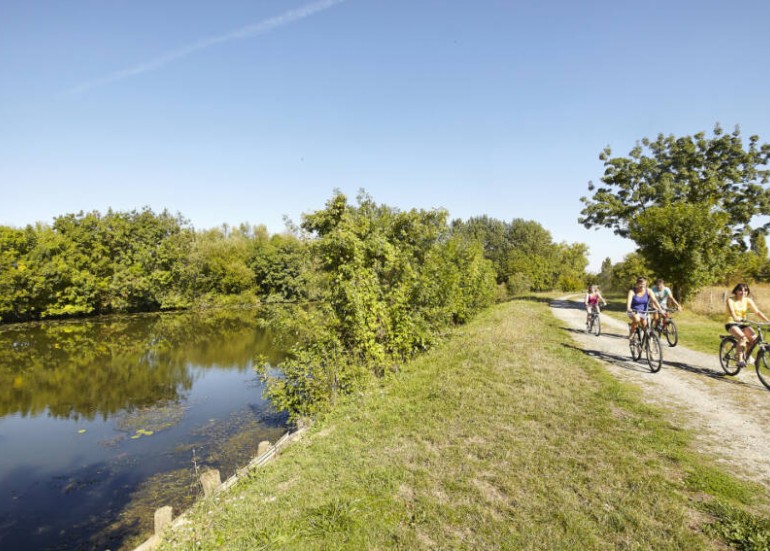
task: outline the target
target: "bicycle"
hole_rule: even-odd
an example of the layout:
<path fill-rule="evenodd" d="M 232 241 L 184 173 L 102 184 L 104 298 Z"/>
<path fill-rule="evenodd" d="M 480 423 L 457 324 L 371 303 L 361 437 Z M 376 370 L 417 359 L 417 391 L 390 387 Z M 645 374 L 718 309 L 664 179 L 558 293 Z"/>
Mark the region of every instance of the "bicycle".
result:
<path fill-rule="evenodd" d="M 634 361 L 638 361 L 644 352 L 651 372 L 654 373 L 658 372 L 662 366 L 663 355 L 659 337 L 652 328 L 649 320 L 643 329 L 641 323 L 638 324 L 635 333 L 629 339 L 629 345 L 631 356 Z M 645 314 L 656 312 L 656 310 L 647 310 Z"/>
<path fill-rule="evenodd" d="M 586 331 L 588 333 L 594 333 L 598 337 L 601 333 L 601 325 L 600 312 L 598 304 L 594 306 L 588 314 L 587 320 Z"/>
<path fill-rule="evenodd" d="M 757 323 L 759 322 L 748 322 L 757 329 L 755 340 L 745 349 L 744 356 L 747 362 L 746 365 L 753 360 L 758 378 L 767 389 L 770 390 L 770 359 L 768 359 L 768 352 L 770 349 L 770 343 L 765 341 L 762 328 L 770 324 L 769 322 Z M 737 350 L 738 341 L 733 335 L 720 335 L 720 365 L 727 375 L 737 375 L 743 366 L 738 364 L 737 357 Z M 756 351 L 756 355 L 752 354 Z"/>
<path fill-rule="evenodd" d="M 670 347 L 675 347 L 678 343 L 678 329 L 670 313 L 678 310 L 676 309 L 668 309 L 668 308 L 661 312 L 655 324 L 654 330 L 659 336 L 665 336 L 666 339 Z"/>

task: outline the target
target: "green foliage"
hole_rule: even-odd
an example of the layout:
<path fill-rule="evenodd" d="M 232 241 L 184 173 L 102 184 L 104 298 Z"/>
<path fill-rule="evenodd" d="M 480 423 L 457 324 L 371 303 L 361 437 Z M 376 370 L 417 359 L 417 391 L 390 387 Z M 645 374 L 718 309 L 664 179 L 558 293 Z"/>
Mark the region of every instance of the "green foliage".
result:
<path fill-rule="evenodd" d="M 638 277 L 645 277 L 652 278 L 653 271 L 648 264 L 645 258 L 638 253 L 630 253 L 625 256 L 623 260 L 613 266 L 611 285 L 612 289 L 623 291 L 627 290 L 634 286 L 635 282 Z"/>
<path fill-rule="evenodd" d="M 738 128 L 726 135 L 718 124 L 710 139 L 703 132 L 678 138 L 661 134 L 653 141 L 645 138 L 633 148 L 627 157 L 613 157 L 609 146 L 599 155 L 605 167 L 600 186 L 588 183 L 593 196 L 580 198 L 584 205 L 579 222 L 586 227 L 605 227 L 613 229 L 616 234 L 633 239 L 656 272 L 669 273 L 672 283 L 687 292 L 693 292 L 700 286 L 714 281 L 718 276 L 711 263 L 730 257 L 725 249 L 729 246 L 735 253 L 747 250 L 746 241 L 753 231 L 751 224 L 756 216 L 770 214 L 770 191 L 766 186 L 770 178 L 770 170 L 763 168 L 770 160 L 770 144 L 759 144 L 759 136 L 751 136 L 745 147 Z M 669 259 L 670 254 L 679 254 L 691 246 L 707 243 L 715 250 Z M 677 272 L 671 265 L 676 262 L 682 266 Z M 717 240 L 713 247 L 708 240 L 714 236 Z M 759 228 L 763 234 L 768 230 L 766 225 Z M 691 272 L 696 274 L 680 280 Z"/>
<path fill-rule="evenodd" d="M 629 222 L 629 235 L 639 246 L 639 252 L 655 270 L 655 276 L 675 283 L 675 292 L 683 300 L 693 291 L 719 279 L 723 274 L 731 256 L 730 233 L 726 225 L 728 214 L 723 212 L 709 212 L 699 205 L 678 203 L 662 206 L 651 206 Z"/>
<path fill-rule="evenodd" d="M 268 301 L 293 301 L 307 299 L 314 295 L 314 268 L 305 243 L 293 235 L 286 234 L 273 236 L 268 239 L 261 240 L 254 249 L 248 263 L 254 273 L 258 293 Z"/>
<path fill-rule="evenodd" d="M 308 249 L 320 271 L 317 277 L 319 308 L 316 315 L 305 313 L 299 318 L 280 315 L 275 319 L 284 326 L 299 323 L 314 336 L 297 344 L 289 358 L 279 366 L 280 376 L 266 371 L 271 399 L 296 417 L 328 410 L 343 396 L 362 386 L 373 376 L 380 376 L 391 366 L 430 346 L 443 327 L 467 321 L 493 301 L 496 288 L 493 269 L 478 242 L 461 235 L 451 235 L 444 211 L 413 210 L 404 212 L 376 203 L 364 193 L 359 196 L 357 206 L 349 205 L 344 194 L 336 193 L 322 210 L 304 216 L 301 228 L 315 236 Z"/>
<path fill-rule="evenodd" d="M 34 304 L 32 304 L 31 285 L 31 279 L 36 276 L 30 271 L 28 255 L 35 245 L 36 237 L 34 230 L 30 227 L 24 230 L 0 226 L 0 321 L 7 319 L 26 319 L 34 315 Z"/>
<path fill-rule="evenodd" d="M 22 230 L 4 228 L 0 235 L 0 262 L 7 264 L 0 277 L 4 300 L 0 303 L 0 315 L 4 320 L 11 321 L 103 313 L 157 310 L 174 291 L 175 269 L 187 256 L 191 232 L 183 227 L 187 223 L 180 217 L 173 217 L 166 212 L 157 215 L 147 208 L 139 212 L 117 213 L 110 211 L 105 215 L 95 212 L 64 215 L 56 218 L 52 226 L 40 225 Z"/>
<path fill-rule="evenodd" d="M 604 290 L 608 290 L 608 291 L 613 289 L 613 276 L 614 268 L 611 259 L 608 257 L 603 260 L 601 266 L 601 270 L 597 278 L 596 283 Z"/>
<path fill-rule="evenodd" d="M 740 508 L 717 501 L 707 505 L 707 510 L 713 515 L 715 520 L 705 528 L 707 532 L 722 539 L 736 549 L 743 551 L 770 551 L 770 520 L 752 514 Z"/>
<path fill-rule="evenodd" d="M 471 218 L 466 222 L 455 220 L 452 225 L 453 232 L 480 242 L 483 247 L 485 257 L 491 261 L 495 268 L 497 282 L 505 285 L 511 294 L 517 294 L 529 291 L 547 291 L 558 287 L 565 290 L 572 290 L 583 287 L 585 274 L 587 246 L 581 243 L 570 244 L 553 242 L 551 234 L 537 222 L 520 219 L 515 219 L 508 223 L 485 216 Z"/>

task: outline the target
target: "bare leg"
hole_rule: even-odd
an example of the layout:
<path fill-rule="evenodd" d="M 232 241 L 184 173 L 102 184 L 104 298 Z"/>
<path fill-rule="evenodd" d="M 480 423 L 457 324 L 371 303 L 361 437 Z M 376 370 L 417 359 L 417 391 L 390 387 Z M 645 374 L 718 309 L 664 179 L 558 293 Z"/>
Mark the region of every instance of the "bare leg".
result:
<path fill-rule="evenodd" d="M 740 362 L 744 361 L 744 354 L 748 341 L 747 337 L 741 329 L 737 326 L 732 326 L 729 331 L 731 335 L 735 337 L 737 341 L 736 352 L 736 361 Z"/>

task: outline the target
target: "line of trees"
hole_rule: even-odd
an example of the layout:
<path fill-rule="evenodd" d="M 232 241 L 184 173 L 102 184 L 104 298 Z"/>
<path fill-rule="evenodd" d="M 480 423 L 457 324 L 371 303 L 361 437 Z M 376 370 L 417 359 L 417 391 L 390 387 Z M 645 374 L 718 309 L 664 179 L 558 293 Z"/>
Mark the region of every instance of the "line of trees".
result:
<path fill-rule="evenodd" d="M 13 322 L 66 317 L 182 309 L 211 305 L 250 304 L 261 302 L 318 300 L 323 266 L 319 265 L 318 239 L 325 236 L 330 222 L 312 222 L 329 214 L 327 209 L 308 215 L 302 225 L 284 233 L 270 235 L 264 226 L 228 226 L 196 231 L 184 217 L 166 212 L 156 213 L 148 208 L 126 212 L 62 214 L 51 225 L 39 223 L 22 229 L 0 225 L 0 322 Z M 510 293 L 547 290 L 555 288 L 572 289 L 583 287 L 586 249 L 584 244 L 555 244 L 546 230 L 536 222 L 516 219 L 509 223 L 483 216 L 449 224 L 445 211 L 403 213 L 385 206 L 377 206 L 364 193 L 361 198 L 361 224 L 374 225 L 384 219 L 400 219 L 402 240 L 391 245 L 394 252 L 416 247 L 414 240 L 423 244 L 449 240 L 481 243 L 484 257 L 492 262 L 496 282 Z M 432 234 L 415 238 L 416 223 L 401 218 L 432 216 Z M 344 265 L 357 259 L 345 257 L 339 262 Z M 373 256 L 360 262 L 382 262 Z M 336 194 L 331 202 L 340 202 L 344 196 Z"/>
<path fill-rule="evenodd" d="M 270 236 L 263 226 L 224 227 L 196 232 L 181 215 L 172 216 L 166 210 L 158 214 L 147 208 L 140 211 L 68 214 L 55 218 L 52 225 L 39 224 L 22 229 L 0 226 L 0 320 L 6 322 L 75 316 L 182 309 L 234 300 L 253 303 L 259 297 L 267 299 L 277 296 L 284 300 L 294 300 L 307 295 L 305 246 L 298 237 L 288 234 Z"/>

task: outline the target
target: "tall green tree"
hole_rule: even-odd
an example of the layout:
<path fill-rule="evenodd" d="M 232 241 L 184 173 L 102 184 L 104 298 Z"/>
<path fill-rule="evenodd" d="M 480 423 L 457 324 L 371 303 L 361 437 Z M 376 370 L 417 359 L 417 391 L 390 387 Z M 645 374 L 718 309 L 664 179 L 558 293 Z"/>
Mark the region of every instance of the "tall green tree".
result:
<path fill-rule="evenodd" d="M 632 149 L 627 157 L 613 157 L 609 146 L 599 156 L 606 169 L 598 187 L 589 181 L 589 189 L 594 195 L 580 199 L 585 204 L 578 221 L 588 228 L 597 227 L 611 228 L 617 235 L 633 239 L 656 272 L 671 272 L 672 266 L 660 263 L 670 254 L 684 252 L 687 243 L 706 243 L 709 232 L 719 234 L 719 239 L 706 258 L 701 255 L 685 255 L 679 259 L 682 275 L 690 272 L 700 274 L 689 279 L 678 281 L 669 276 L 687 292 L 711 281 L 718 275 L 707 266 L 713 263 L 725 265 L 729 261 L 731 250 L 745 251 L 756 215 L 770 215 L 770 192 L 767 188 L 770 170 L 764 168 L 770 160 L 770 144 L 759 144 L 759 136 L 752 135 L 745 146 L 738 127 L 728 135 L 716 124 L 711 138 L 702 133 L 681 137 L 659 135 L 654 141 L 645 138 Z M 708 220 L 709 225 L 697 227 L 682 217 L 691 217 L 701 212 L 700 221 Z M 666 217 L 668 225 L 653 221 L 650 212 Z M 729 247 L 722 247 L 724 236 L 729 237 Z M 671 234 L 670 238 L 662 239 L 660 232 Z M 661 232 L 647 231 L 652 227 L 658 227 Z M 764 232 L 769 228 L 766 223 L 759 228 Z M 683 203 L 688 208 L 675 208 Z"/>
<path fill-rule="evenodd" d="M 606 290 L 612 290 L 613 272 L 613 265 L 610 257 L 606 257 L 603 261 L 601 265 L 600 273 L 598 275 L 597 282 L 600 287 Z"/>
<path fill-rule="evenodd" d="M 681 203 L 670 205 L 650 207 L 632 220 L 629 225 L 629 235 L 639 246 L 639 252 L 654 268 L 655 276 L 673 282 L 675 295 L 685 297 L 695 290 L 719 279 L 724 275 L 727 260 L 731 257 L 730 243 L 731 237 L 726 221 L 727 214 L 723 212 L 711 212 L 698 205 Z"/>

